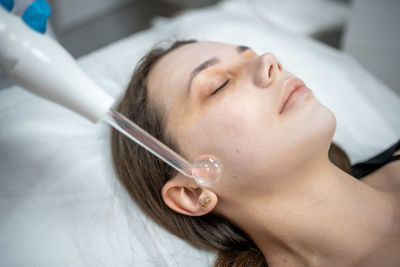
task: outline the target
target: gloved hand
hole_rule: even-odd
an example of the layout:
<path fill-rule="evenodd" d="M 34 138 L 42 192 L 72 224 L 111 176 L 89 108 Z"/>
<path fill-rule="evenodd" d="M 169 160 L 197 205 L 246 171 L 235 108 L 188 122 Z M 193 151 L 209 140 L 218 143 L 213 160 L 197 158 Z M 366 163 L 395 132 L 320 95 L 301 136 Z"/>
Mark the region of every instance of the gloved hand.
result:
<path fill-rule="evenodd" d="M 45 0 L 38 0 L 34 1 L 30 0 L 16 0 L 14 3 L 14 0 L 0 0 L 0 9 L 3 7 L 10 12 L 14 13 L 14 15 L 21 16 L 23 21 L 31 28 L 36 31 L 42 33 L 46 33 L 47 24 L 47 20 L 51 12 L 50 8 Z M 0 69 L 0 89 L 10 87 L 12 84 Z M 50 32 L 50 36 L 54 39 L 54 34 L 51 30 L 51 26 L 49 24 Z"/>
<path fill-rule="evenodd" d="M 44 33 L 46 32 L 47 20 L 51 13 L 50 7 L 46 1 L 47 0 L 35 0 L 28 6 L 22 15 L 22 18 L 25 23 L 37 32 Z M 0 0 L 0 4 L 8 11 L 12 11 L 14 4 L 14 0 Z"/>

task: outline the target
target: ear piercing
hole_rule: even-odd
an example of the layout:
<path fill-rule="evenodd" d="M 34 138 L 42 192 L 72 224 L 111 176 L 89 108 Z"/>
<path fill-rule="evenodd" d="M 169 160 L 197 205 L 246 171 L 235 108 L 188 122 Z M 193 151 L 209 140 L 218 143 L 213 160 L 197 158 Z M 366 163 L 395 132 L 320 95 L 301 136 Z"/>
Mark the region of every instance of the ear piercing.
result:
<path fill-rule="evenodd" d="M 203 199 L 202 205 L 201 203 L 202 208 L 206 209 L 210 203 L 211 201 L 212 200 L 208 197 L 205 197 L 204 201 Z"/>

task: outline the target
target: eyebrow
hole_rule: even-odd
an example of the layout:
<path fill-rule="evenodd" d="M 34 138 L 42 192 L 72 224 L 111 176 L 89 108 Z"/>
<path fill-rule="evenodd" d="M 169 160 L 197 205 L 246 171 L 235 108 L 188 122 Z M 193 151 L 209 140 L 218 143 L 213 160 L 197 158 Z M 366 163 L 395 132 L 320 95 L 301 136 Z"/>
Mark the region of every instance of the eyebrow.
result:
<path fill-rule="evenodd" d="M 205 61 L 198 66 L 191 72 L 189 80 L 188 79 L 187 91 L 190 95 L 190 91 L 193 79 L 194 79 L 194 77 L 202 71 L 213 65 L 217 64 L 220 60 L 218 58 L 214 57 L 211 58 Z M 238 45 L 240 46 L 236 46 L 236 51 L 240 54 L 244 52 L 245 51 L 250 49 L 249 47 L 242 45 Z"/>
<path fill-rule="evenodd" d="M 236 47 L 236 49 L 239 54 L 244 52 L 245 51 L 251 49 L 249 47 L 242 45 L 240 45 Z"/>

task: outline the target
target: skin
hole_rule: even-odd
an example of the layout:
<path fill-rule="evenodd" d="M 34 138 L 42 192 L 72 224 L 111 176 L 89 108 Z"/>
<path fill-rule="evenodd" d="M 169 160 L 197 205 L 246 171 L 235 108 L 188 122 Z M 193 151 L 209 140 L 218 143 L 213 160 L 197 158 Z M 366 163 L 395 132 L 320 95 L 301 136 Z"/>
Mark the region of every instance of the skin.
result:
<path fill-rule="evenodd" d="M 162 191 L 163 200 L 173 211 L 192 216 L 199 216 L 212 212 L 219 214 L 245 231 L 262 251 L 270 266 L 366 266 L 373 260 L 387 266 L 397 266 L 400 260 L 397 252 L 400 248 L 398 199 L 395 193 L 386 191 L 355 179 L 334 166 L 328 159 L 328 152 L 336 126 L 336 120 L 332 112 L 320 103 L 312 93 L 281 113 L 280 107 L 284 92 L 283 88 L 285 81 L 295 76 L 283 69 L 273 53 L 258 55 L 250 49 L 244 51 L 233 45 L 209 42 L 203 42 L 183 46 L 164 56 L 153 68 L 148 78 L 148 90 L 150 102 L 166 111 L 167 131 L 176 138 L 184 156 L 190 161 L 203 154 L 210 154 L 218 158 L 223 164 L 223 176 L 218 184 L 209 188 L 200 186 L 179 173 L 165 184 Z M 211 58 L 215 58 L 212 65 L 198 73 L 194 78 L 189 93 L 188 85 L 194 69 Z M 206 196 L 212 200 L 206 209 L 201 206 Z M 213 94 L 222 84 L 226 85 Z"/>

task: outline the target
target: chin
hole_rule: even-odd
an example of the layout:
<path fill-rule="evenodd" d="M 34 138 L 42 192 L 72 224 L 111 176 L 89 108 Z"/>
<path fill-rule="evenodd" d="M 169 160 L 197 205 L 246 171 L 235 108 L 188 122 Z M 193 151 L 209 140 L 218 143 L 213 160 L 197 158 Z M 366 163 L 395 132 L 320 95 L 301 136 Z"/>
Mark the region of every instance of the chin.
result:
<path fill-rule="evenodd" d="M 334 114 L 330 109 L 320 103 L 319 105 L 308 117 L 307 128 L 309 129 L 308 133 L 309 139 L 307 142 L 312 143 L 315 149 L 320 149 L 324 153 L 328 151 L 333 139 L 336 128 L 337 123 L 336 118 Z"/>
<path fill-rule="evenodd" d="M 334 134 L 336 129 L 336 118 L 334 114 L 330 109 L 325 106 L 321 104 L 320 103 L 320 107 L 318 110 L 315 114 L 314 120 L 315 124 L 320 131 L 321 131 L 320 134 L 326 135 L 327 137 L 331 137 L 328 139 L 332 140 Z"/>
<path fill-rule="evenodd" d="M 292 129 L 292 130 L 288 132 L 296 133 L 296 134 L 291 141 L 298 142 L 296 146 L 301 151 L 309 156 L 312 156 L 317 154 L 321 155 L 328 151 L 336 129 L 336 118 L 333 112 L 328 108 L 317 101 L 310 101 L 307 105 L 299 108 L 295 113 L 291 114 L 292 118 L 288 120 L 286 125 L 287 130 Z"/>
<path fill-rule="evenodd" d="M 293 127 L 298 128 L 294 131 L 301 132 L 307 135 L 310 135 L 316 138 L 318 137 L 323 137 L 332 140 L 334 133 L 336 129 L 336 118 L 334 114 L 331 110 L 314 98 L 309 98 L 306 103 L 302 103 L 294 109 L 290 111 L 292 113 L 287 118 L 286 123 L 286 127 L 293 128 Z"/>

